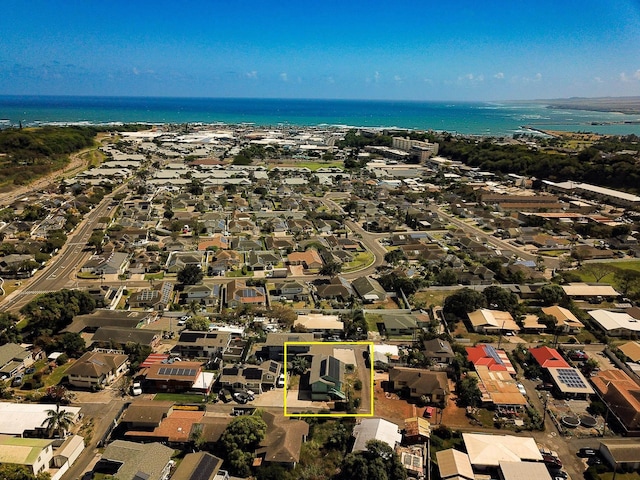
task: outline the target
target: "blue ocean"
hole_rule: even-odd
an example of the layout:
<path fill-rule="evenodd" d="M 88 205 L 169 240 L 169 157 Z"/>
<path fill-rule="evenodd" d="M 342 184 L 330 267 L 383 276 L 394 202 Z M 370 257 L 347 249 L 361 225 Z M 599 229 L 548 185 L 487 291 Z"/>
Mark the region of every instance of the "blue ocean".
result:
<path fill-rule="evenodd" d="M 586 131 L 605 134 L 640 134 L 640 116 L 588 111 L 551 109 L 546 106 L 526 103 L 382 101 L 287 99 L 120 97 L 57 96 L 0 96 L 0 128 L 10 125 L 69 124 L 79 123 L 99 124 L 139 122 L 157 123 L 250 123 L 267 126 L 284 125 L 314 126 L 319 125 L 339 125 L 359 127 L 393 127 L 478 135 L 506 136 L 529 131 L 525 128 L 573 131 Z"/>

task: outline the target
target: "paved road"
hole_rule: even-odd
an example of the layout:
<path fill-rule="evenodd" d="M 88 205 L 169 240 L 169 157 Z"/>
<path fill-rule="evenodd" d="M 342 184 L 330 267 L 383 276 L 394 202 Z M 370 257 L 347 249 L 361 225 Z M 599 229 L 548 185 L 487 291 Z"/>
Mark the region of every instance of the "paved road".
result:
<path fill-rule="evenodd" d="M 75 285 L 75 276 L 80 266 L 91 256 L 91 252 L 84 251 L 87 242 L 100 218 L 109 215 L 109 204 L 114 196 L 127 186 L 121 186 L 105 197 L 102 202 L 87 214 L 83 220 L 76 228 L 60 251 L 45 268 L 37 272 L 35 276 L 28 280 L 23 281 L 23 286 L 4 299 L 0 305 L 0 311 L 17 311 L 39 294 Z"/>
<path fill-rule="evenodd" d="M 62 476 L 62 480 L 73 480 L 80 479 L 85 471 L 87 471 L 98 454 L 98 442 L 100 442 L 107 431 L 116 419 L 124 404 L 129 399 L 123 398 L 112 398 L 107 400 L 107 403 L 100 403 L 80 404 L 84 416 L 83 421 L 87 422 L 92 418 L 94 425 L 90 442 L 86 445 L 85 449 L 67 472 Z"/>
<path fill-rule="evenodd" d="M 526 260 L 536 261 L 538 255 L 527 252 L 523 249 L 515 246 L 501 239 L 495 237 L 482 230 L 459 219 L 452 215 L 446 213 L 440 207 L 434 210 L 437 214 L 464 231 L 469 234 L 479 237 L 489 244 L 503 251 L 507 251 L 513 253 Z M 558 258 L 543 257 L 547 268 L 556 269 L 559 267 L 560 261 Z"/>

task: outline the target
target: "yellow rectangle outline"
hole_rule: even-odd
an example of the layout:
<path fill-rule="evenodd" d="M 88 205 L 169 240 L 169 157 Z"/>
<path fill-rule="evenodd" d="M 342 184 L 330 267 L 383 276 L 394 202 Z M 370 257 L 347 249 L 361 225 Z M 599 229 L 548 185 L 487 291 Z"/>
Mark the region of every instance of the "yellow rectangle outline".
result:
<path fill-rule="evenodd" d="M 356 341 L 331 342 L 315 341 L 310 342 L 298 341 L 292 341 L 288 342 L 284 342 L 284 392 L 283 396 L 284 416 L 293 417 L 343 418 L 348 417 L 374 417 L 374 385 L 375 369 L 373 368 L 374 346 L 374 342 Z M 370 413 L 358 414 L 297 414 L 287 413 L 287 362 L 287 345 L 321 345 L 325 346 L 332 345 L 365 345 L 369 346 L 370 380 Z"/>

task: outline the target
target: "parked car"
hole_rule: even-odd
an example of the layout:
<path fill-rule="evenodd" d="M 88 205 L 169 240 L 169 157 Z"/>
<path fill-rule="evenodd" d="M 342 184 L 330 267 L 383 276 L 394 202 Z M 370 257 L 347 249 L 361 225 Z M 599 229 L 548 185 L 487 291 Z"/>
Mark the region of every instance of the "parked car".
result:
<path fill-rule="evenodd" d="M 276 382 L 276 387 L 279 388 L 284 388 L 285 384 L 285 379 L 284 374 L 280 374 L 277 379 Z"/>
<path fill-rule="evenodd" d="M 602 460 L 597 456 L 591 456 L 593 457 L 589 457 L 587 461 L 587 465 L 591 466 L 600 465 L 602 464 Z"/>
<path fill-rule="evenodd" d="M 577 456 L 582 458 L 593 457 L 598 455 L 598 453 L 595 449 L 589 448 L 580 448 L 578 452 L 577 451 Z"/>
<path fill-rule="evenodd" d="M 582 351 L 576 350 L 569 353 L 569 357 L 571 360 L 578 361 L 585 361 L 589 359 L 588 355 L 584 352 Z"/>
<path fill-rule="evenodd" d="M 18 387 L 22 385 L 23 379 L 23 374 L 20 373 L 15 376 L 12 381 L 12 386 L 14 387 Z"/>
<path fill-rule="evenodd" d="M 28 375 L 31 374 L 35 373 L 35 368 L 31 367 L 25 369 L 24 373 Z"/>
<path fill-rule="evenodd" d="M 548 467 L 553 468 L 561 469 L 563 465 L 562 464 L 561 460 L 557 457 L 551 455 L 547 455 L 543 454 L 542 457 L 543 457 L 543 461 Z"/>
<path fill-rule="evenodd" d="M 138 396 L 142 394 L 143 392 L 141 387 L 141 383 L 138 381 L 134 381 L 131 388 L 131 394 L 134 396 Z"/>
<path fill-rule="evenodd" d="M 522 383 L 518 383 L 516 384 L 519 391 L 522 395 L 526 396 L 527 394 L 526 390 L 523 384 Z"/>
<path fill-rule="evenodd" d="M 553 384 L 549 383 L 542 383 L 535 386 L 536 390 L 538 390 L 549 391 L 553 389 Z"/>
<path fill-rule="evenodd" d="M 241 404 L 245 404 L 249 401 L 249 397 L 246 393 L 242 392 L 237 392 L 233 394 L 233 397 L 235 401 Z"/>

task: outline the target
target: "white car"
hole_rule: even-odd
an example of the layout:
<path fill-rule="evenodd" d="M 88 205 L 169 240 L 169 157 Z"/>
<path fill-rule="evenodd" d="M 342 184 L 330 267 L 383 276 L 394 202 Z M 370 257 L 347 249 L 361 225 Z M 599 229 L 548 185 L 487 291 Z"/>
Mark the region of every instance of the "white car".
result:
<path fill-rule="evenodd" d="M 280 374 L 277 379 L 276 382 L 276 387 L 279 388 L 283 388 L 285 385 L 285 379 L 284 374 Z"/>
<path fill-rule="evenodd" d="M 526 390 L 523 384 L 521 383 L 517 383 L 517 387 L 519 391 L 522 395 L 526 396 L 527 394 Z"/>
<path fill-rule="evenodd" d="M 134 396 L 138 396 L 142 394 L 143 392 L 142 393 L 141 383 L 139 382 L 133 382 L 131 390 L 132 395 Z"/>

